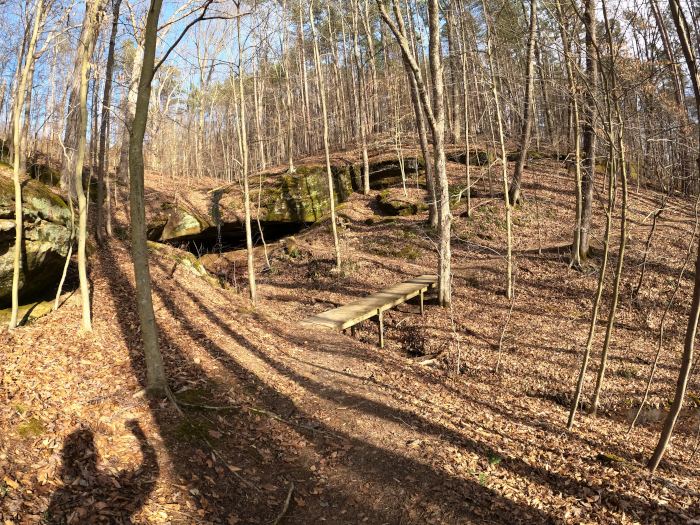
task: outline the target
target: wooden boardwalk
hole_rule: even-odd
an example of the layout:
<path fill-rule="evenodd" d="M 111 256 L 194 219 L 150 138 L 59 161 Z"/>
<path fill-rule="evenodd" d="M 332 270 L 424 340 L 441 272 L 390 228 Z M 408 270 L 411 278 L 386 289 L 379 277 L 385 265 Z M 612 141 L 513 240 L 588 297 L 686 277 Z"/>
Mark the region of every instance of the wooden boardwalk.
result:
<path fill-rule="evenodd" d="M 354 325 L 371 317 L 378 316 L 380 330 L 379 346 L 384 347 L 383 324 L 383 312 L 420 294 L 420 311 L 422 316 L 424 311 L 423 304 L 424 292 L 436 286 L 438 281 L 438 275 L 421 275 L 409 281 L 396 284 L 373 294 L 338 308 L 324 312 L 301 321 L 301 324 L 310 327 L 324 327 L 340 331 L 351 327 L 354 336 Z"/>

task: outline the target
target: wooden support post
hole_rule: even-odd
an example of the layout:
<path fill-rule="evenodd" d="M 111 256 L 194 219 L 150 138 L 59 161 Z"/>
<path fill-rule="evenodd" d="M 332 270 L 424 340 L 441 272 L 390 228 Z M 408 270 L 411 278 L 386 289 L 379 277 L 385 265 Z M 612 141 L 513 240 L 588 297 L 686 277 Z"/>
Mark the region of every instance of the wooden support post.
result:
<path fill-rule="evenodd" d="M 384 343 L 383 324 L 383 314 L 382 310 L 378 310 L 379 326 L 379 347 L 382 348 L 384 347 Z"/>
<path fill-rule="evenodd" d="M 355 337 L 356 335 L 356 329 L 354 324 L 351 328 L 351 333 L 352 337 Z"/>
<path fill-rule="evenodd" d="M 422 289 L 420 292 L 420 314 L 423 315 L 424 313 L 424 292 Z"/>

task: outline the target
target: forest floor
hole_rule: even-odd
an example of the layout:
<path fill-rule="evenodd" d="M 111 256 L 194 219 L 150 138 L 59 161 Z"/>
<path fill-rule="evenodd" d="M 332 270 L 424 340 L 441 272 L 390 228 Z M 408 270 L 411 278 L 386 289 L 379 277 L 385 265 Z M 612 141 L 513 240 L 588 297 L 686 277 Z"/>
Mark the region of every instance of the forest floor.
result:
<path fill-rule="evenodd" d="M 693 203 L 674 196 L 655 233 L 641 292 L 632 300 L 658 195 L 651 190 L 631 188 L 629 243 L 601 408 L 596 419 L 579 411 L 572 432 L 566 429 L 567 412 L 586 340 L 601 259 L 599 249 L 580 271 L 569 269 L 567 248 L 573 220 L 573 182 L 560 162 L 531 161 L 525 175 L 524 202 L 514 213 L 514 302 L 505 297 L 505 214 L 499 192 L 492 198 L 480 181 L 471 219 L 464 216 L 464 202 L 453 208 L 453 309 L 442 309 L 429 298 L 423 318 L 411 301 L 384 314 L 386 348 L 377 348 L 378 325 L 367 320 L 356 335 L 299 328 L 298 321 L 332 307 L 326 301 L 345 303 L 436 268 L 435 233 L 425 226 L 426 214 L 365 222 L 380 214 L 375 195 L 353 194 L 343 207 L 346 222 L 340 235 L 342 268 L 335 270 L 328 222 L 299 237 L 294 254 L 277 253 L 268 269 L 258 272 L 259 307 L 252 309 L 243 272 L 224 290 L 176 265 L 163 253 L 151 252 L 153 294 L 162 350 L 170 383 L 183 405 L 180 415 L 169 401 L 135 397 L 146 382 L 129 240 L 112 238 L 92 256 L 89 269 L 94 332 L 80 336 L 81 310 L 76 294 L 57 311 L 0 338 L 0 518 L 6 523 L 273 523 L 412 524 L 503 523 L 700 523 L 700 457 L 689 460 L 697 443 L 698 411 L 685 411 L 655 478 L 650 480 L 644 465 L 656 445 L 668 398 L 673 397 L 694 275 L 694 248 L 666 323 L 664 346 L 648 402 L 658 409 L 628 434 L 627 410 L 639 405 L 656 351 L 659 323 L 686 257 L 695 222 Z M 590 400 L 607 318 L 619 240 L 619 221 L 615 219 L 605 288 L 583 400 Z M 201 195 L 217 184 L 202 178 L 176 191 Z M 601 201 L 596 203 L 593 234 L 600 247 L 605 220 Z M 448 162 L 452 183 L 464 181 L 464 166 Z M 689 390 L 700 394 L 700 379 L 696 369 Z M 77 269 L 70 266 L 69 290 L 77 287 Z M 127 231 L 123 206 L 114 221 Z M 147 194 L 158 187 L 157 175 L 148 180 Z M 424 190 L 409 189 L 419 199 Z M 473 181 L 483 173 L 472 168 Z"/>

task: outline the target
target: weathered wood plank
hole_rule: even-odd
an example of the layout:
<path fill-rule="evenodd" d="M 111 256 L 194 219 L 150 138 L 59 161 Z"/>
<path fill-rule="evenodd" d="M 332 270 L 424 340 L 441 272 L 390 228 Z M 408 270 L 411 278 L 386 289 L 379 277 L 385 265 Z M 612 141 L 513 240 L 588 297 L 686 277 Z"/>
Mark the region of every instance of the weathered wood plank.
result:
<path fill-rule="evenodd" d="M 438 279 L 437 275 L 421 275 L 409 281 L 396 284 L 366 297 L 343 306 L 306 319 L 300 323 L 304 325 L 330 328 L 336 330 L 344 330 L 364 320 L 377 315 L 382 312 L 406 301 L 428 289 L 436 286 Z"/>

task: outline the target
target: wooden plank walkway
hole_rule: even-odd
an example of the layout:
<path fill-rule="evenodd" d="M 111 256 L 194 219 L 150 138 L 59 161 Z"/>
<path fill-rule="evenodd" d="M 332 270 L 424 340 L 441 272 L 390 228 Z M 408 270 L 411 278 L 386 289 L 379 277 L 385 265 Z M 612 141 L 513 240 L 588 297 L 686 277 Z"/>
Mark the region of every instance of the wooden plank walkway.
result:
<path fill-rule="evenodd" d="M 379 346 L 384 347 L 383 324 L 383 312 L 420 294 L 420 311 L 422 316 L 424 311 L 423 302 L 424 292 L 436 286 L 438 281 L 438 275 L 421 275 L 409 281 L 393 285 L 378 292 L 343 306 L 303 320 L 301 324 L 310 327 L 324 327 L 340 331 L 352 327 L 352 334 L 356 333 L 353 326 L 371 317 L 378 316 L 380 328 Z"/>

